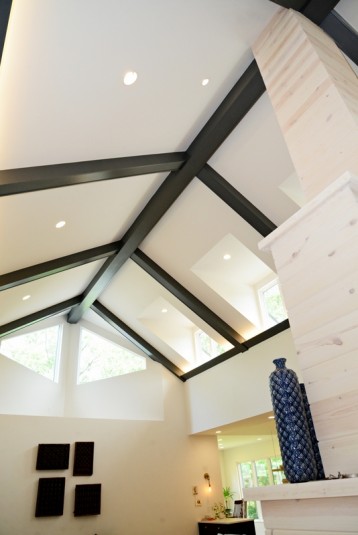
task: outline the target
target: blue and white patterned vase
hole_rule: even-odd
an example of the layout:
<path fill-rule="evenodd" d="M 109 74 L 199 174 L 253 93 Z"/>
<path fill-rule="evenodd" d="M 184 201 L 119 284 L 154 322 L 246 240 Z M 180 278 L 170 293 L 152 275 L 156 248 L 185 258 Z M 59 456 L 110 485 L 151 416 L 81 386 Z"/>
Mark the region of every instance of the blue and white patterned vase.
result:
<path fill-rule="evenodd" d="M 306 416 L 307 421 L 311 439 L 313 451 L 316 463 L 317 471 L 317 480 L 321 480 L 325 479 L 325 474 L 321 457 L 315 430 L 309 402 L 304 384 L 300 382 L 300 387 L 304 405 Z"/>
<path fill-rule="evenodd" d="M 270 374 L 270 389 L 273 408 L 285 475 L 290 483 L 295 483 L 311 481 L 317 479 L 317 469 L 301 391 L 298 379 L 296 373 L 292 370 L 287 369 L 285 365 L 287 359 L 283 358 L 278 358 L 273 361 L 277 369 Z"/>

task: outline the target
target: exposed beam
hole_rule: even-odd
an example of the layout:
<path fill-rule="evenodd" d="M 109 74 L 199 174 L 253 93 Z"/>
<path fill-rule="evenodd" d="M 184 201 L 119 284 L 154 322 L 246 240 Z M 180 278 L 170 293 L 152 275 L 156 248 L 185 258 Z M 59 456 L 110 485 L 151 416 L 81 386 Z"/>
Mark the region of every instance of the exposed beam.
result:
<path fill-rule="evenodd" d="M 265 341 L 289 328 L 290 328 L 289 320 L 287 319 L 262 332 L 252 338 L 245 341 L 245 345 L 246 345 L 248 349 Z"/>
<path fill-rule="evenodd" d="M 10 13 L 12 5 L 12 0 L 1 0 L 0 5 L 0 62 L 1 62 L 6 35 Z"/>
<path fill-rule="evenodd" d="M 208 370 L 229 359 L 235 356 L 240 353 L 236 348 L 232 348 L 224 353 L 201 365 L 190 371 L 185 373 L 181 378 L 185 381 Z"/>
<path fill-rule="evenodd" d="M 274 3 L 286 8 L 291 8 L 301 12 L 308 18 L 318 25 L 334 40 L 337 45 L 354 63 L 358 64 L 358 35 L 355 29 L 343 18 L 337 13 L 334 9 L 340 0 L 270 0 Z"/>
<path fill-rule="evenodd" d="M 95 301 L 90 308 L 117 331 L 153 360 L 161 364 L 176 376 L 182 380 L 183 372 L 157 350 L 147 342 L 99 302 Z"/>
<path fill-rule="evenodd" d="M 14 321 L 4 325 L 0 326 L 0 338 L 4 337 L 26 327 L 27 327 L 45 319 L 56 315 L 66 311 L 76 305 L 81 300 L 80 296 L 78 296 L 52 306 Z"/>
<path fill-rule="evenodd" d="M 350 26 L 347 21 L 340 16 L 335 10 L 329 13 L 320 26 L 335 42 L 340 49 L 356 64 L 358 65 L 358 34 L 353 27 Z"/>
<path fill-rule="evenodd" d="M 121 240 L 112 243 L 90 249 L 42 263 L 5 274 L 0 275 L 0 291 L 2 291 L 24 284 L 74 268 L 95 261 L 112 256 L 118 252 L 122 244 Z"/>
<path fill-rule="evenodd" d="M 312 21 L 319 25 L 330 12 L 338 4 L 339 0 L 271 0 L 271 2 L 279 5 L 282 7 L 289 9 L 293 9 L 299 11 Z"/>
<path fill-rule="evenodd" d="M 180 168 L 187 158 L 184 152 L 171 153 L 144 155 L 128 157 L 59 164 L 6 170 L 0 171 L 0 196 L 9 195 L 87 183 L 153 173 L 174 171 Z"/>
<path fill-rule="evenodd" d="M 112 278 L 133 253 L 142 241 L 206 163 L 212 155 L 265 91 L 265 86 L 257 65 L 254 60 L 214 113 L 190 146 L 187 151 L 189 158 L 178 171 L 170 173 L 168 177 L 161 185 L 134 222 L 123 238 L 124 245 L 116 256 L 110 259 L 91 282 L 85 291 L 83 301 L 69 313 L 68 320 L 71 324 L 79 321 L 85 312 L 99 296 L 109 283 Z"/>
<path fill-rule="evenodd" d="M 249 224 L 259 232 L 262 236 L 266 236 L 276 229 L 276 225 L 273 223 L 259 210 L 218 173 L 210 166 L 206 164 L 197 175 L 200 180 Z"/>
<path fill-rule="evenodd" d="M 320 25 L 327 16 L 336 6 L 340 0 L 310 0 L 304 7 L 301 11 L 303 15 L 304 15 L 316 24 Z"/>
<path fill-rule="evenodd" d="M 233 357 L 240 353 L 235 347 L 196 368 L 186 373 L 182 376 L 182 380 L 187 380 Z M 249 349 L 282 332 L 290 327 L 288 320 L 284 320 L 284 321 L 270 328 L 249 340 L 245 340 L 245 346 Z"/>
<path fill-rule="evenodd" d="M 282 7 L 289 9 L 293 9 L 297 11 L 301 11 L 308 4 L 310 0 L 269 0 L 273 3 L 277 4 Z"/>
<path fill-rule="evenodd" d="M 152 277 L 176 297 L 204 321 L 220 334 L 229 342 L 235 346 L 237 352 L 245 351 L 246 347 L 242 345 L 244 338 L 192 294 L 146 255 L 138 249 L 131 255 L 131 259 L 135 262 Z"/>

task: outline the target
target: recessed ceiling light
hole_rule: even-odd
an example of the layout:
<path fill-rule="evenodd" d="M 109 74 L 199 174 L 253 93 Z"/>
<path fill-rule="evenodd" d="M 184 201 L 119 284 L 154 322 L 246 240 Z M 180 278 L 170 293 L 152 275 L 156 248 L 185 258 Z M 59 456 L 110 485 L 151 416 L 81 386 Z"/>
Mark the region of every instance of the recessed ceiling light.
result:
<path fill-rule="evenodd" d="M 208 84 L 210 80 L 208 78 L 204 78 L 201 83 L 202 85 L 203 86 L 209 85 Z"/>
<path fill-rule="evenodd" d="M 129 72 L 125 73 L 123 80 L 123 83 L 128 86 L 134 84 L 137 79 L 138 76 L 136 72 L 132 71 L 127 71 Z"/>
<path fill-rule="evenodd" d="M 217 430 L 216 433 L 216 434 L 220 434 L 221 432 L 221 430 Z"/>
<path fill-rule="evenodd" d="M 62 220 L 58 222 L 57 222 L 55 226 L 57 229 L 62 228 L 66 225 L 66 221 Z"/>
<path fill-rule="evenodd" d="M 164 314 L 168 312 L 168 309 L 166 308 L 162 308 L 161 312 Z"/>
<path fill-rule="evenodd" d="M 268 419 L 275 419 L 275 416 L 271 415 L 272 416 L 268 416 Z"/>
<path fill-rule="evenodd" d="M 224 254 L 223 257 L 224 260 L 229 260 L 231 259 L 231 255 L 227 253 L 228 254 Z"/>
<path fill-rule="evenodd" d="M 23 302 L 24 301 L 28 300 L 31 296 L 32 295 L 28 294 L 22 297 Z"/>

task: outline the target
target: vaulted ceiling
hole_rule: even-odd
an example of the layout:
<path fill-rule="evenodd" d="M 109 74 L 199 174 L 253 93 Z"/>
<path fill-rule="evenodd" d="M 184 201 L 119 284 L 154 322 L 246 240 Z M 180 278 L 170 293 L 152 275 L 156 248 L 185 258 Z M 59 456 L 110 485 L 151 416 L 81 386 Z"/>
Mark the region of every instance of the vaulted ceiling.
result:
<path fill-rule="evenodd" d="M 272 259 L 257 248 L 260 240 L 294 213 L 302 202 L 298 181 L 250 47 L 280 6 L 299 10 L 333 37 L 354 67 L 358 62 L 358 6 L 356 0 L 285 0 L 274 2 L 267 0 L 75 0 L 6 0 L 1 3 L 0 133 L 0 337 L 8 336 L 49 316 L 65 314 L 71 324 L 85 319 L 120 333 L 138 349 L 184 380 L 245 350 L 288 327 L 288 320 L 268 329 L 260 322 L 254 295 L 259 284 L 275 275 Z M 197 328 L 228 348 L 223 354 L 200 366 L 190 358 L 190 337 Z M 136 70 L 139 79 L 131 86 L 123 85 L 123 74 Z M 63 228 L 54 228 L 59 220 L 67 221 Z M 230 262 L 223 261 L 223 253 L 231 253 Z"/>

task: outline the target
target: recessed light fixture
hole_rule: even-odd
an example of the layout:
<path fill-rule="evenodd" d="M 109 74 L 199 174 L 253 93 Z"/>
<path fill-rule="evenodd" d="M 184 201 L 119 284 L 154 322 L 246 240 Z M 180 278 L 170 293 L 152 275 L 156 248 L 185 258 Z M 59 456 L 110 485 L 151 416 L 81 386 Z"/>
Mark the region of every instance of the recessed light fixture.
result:
<path fill-rule="evenodd" d="M 229 260 L 231 259 L 231 255 L 227 253 L 223 255 L 223 259 L 225 260 Z"/>
<path fill-rule="evenodd" d="M 220 434 L 221 432 L 221 430 L 217 430 L 216 433 L 216 434 Z"/>
<path fill-rule="evenodd" d="M 127 86 L 134 84 L 136 81 L 138 76 L 136 72 L 134 71 L 129 71 L 125 73 L 123 80 L 124 85 L 128 85 Z"/>
<path fill-rule="evenodd" d="M 168 309 L 166 308 L 162 308 L 161 312 L 164 314 L 168 312 Z"/>
<path fill-rule="evenodd" d="M 60 221 L 58 221 L 55 226 L 57 229 L 62 228 L 66 225 L 66 221 L 62 220 Z"/>
<path fill-rule="evenodd" d="M 29 300 L 31 296 L 32 295 L 28 294 L 22 297 L 23 302 L 24 301 L 28 300 L 28 298 Z"/>
<path fill-rule="evenodd" d="M 271 415 L 272 416 L 268 416 L 268 419 L 275 419 L 275 416 Z"/>
<path fill-rule="evenodd" d="M 204 78 L 201 83 L 203 87 L 204 86 L 207 86 L 210 80 L 208 78 Z"/>

